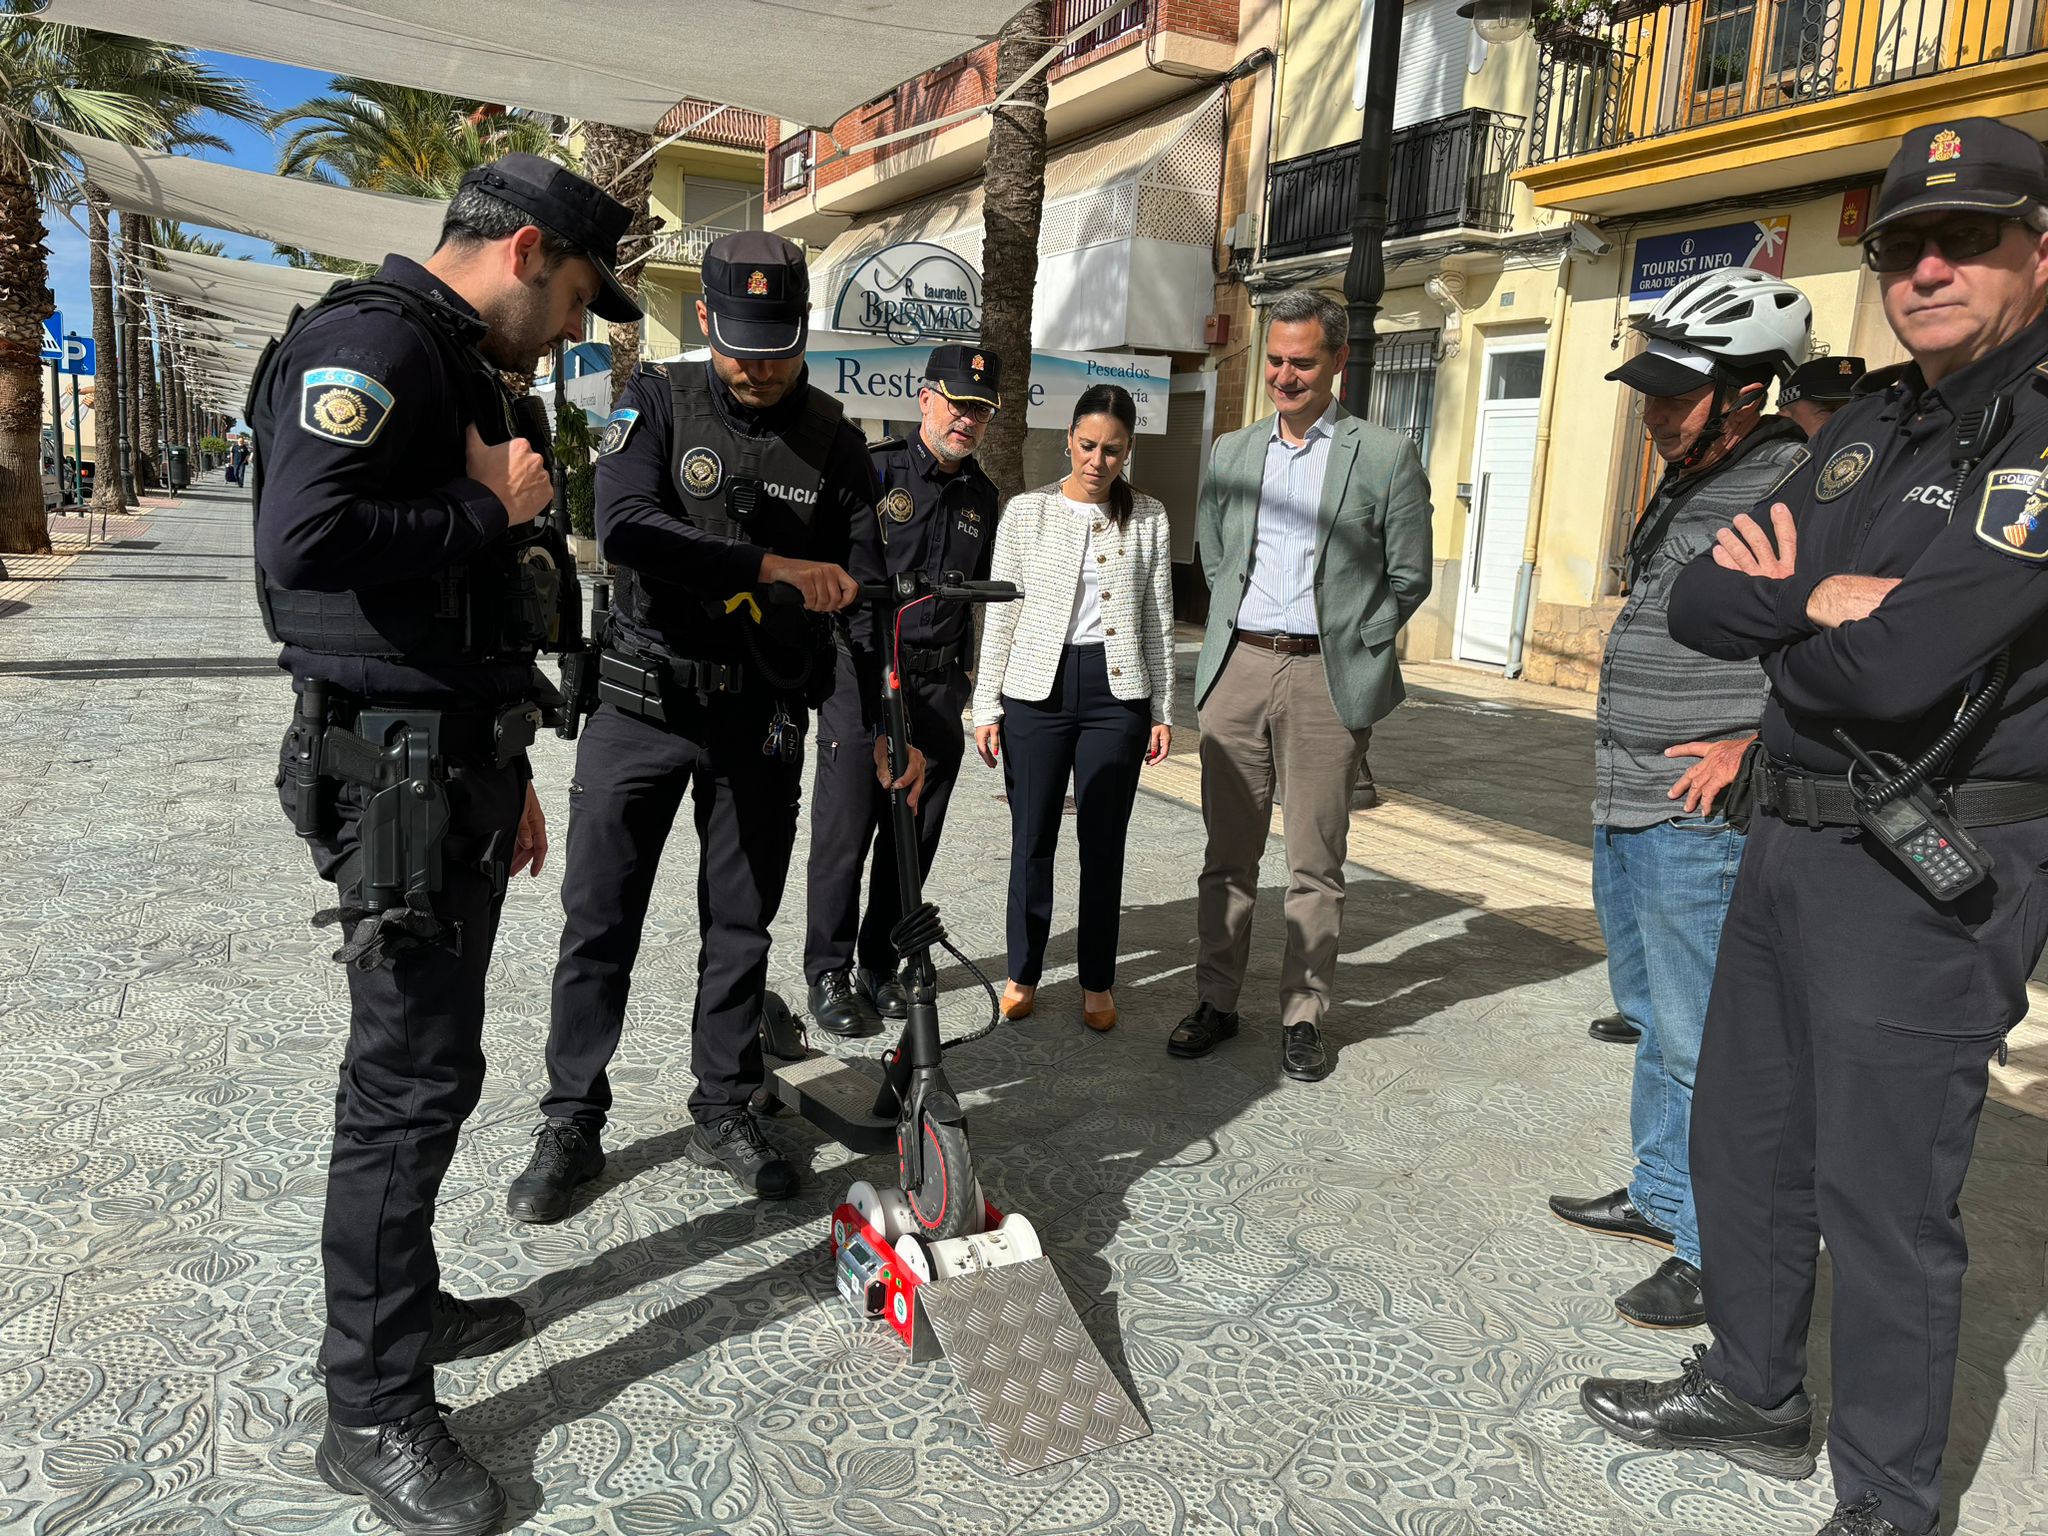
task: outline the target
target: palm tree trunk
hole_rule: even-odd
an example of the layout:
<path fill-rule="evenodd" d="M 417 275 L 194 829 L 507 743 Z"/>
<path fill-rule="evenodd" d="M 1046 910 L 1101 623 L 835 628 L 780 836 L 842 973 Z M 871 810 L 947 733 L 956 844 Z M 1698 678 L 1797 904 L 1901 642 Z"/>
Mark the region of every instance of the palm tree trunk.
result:
<path fill-rule="evenodd" d="M 110 253 L 110 206 L 103 193 L 88 181 L 85 188 L 88 213 L 89 267 L 96 369 L 94 401 L 96 435 L 94 485 L 90 509 L 101 514 L 120 514 L 125 508 L 120 479 L 120 454 L 125 435 L 121 400 L 119 351 L 116 340 L 116 315 Z"/>
<path fill-rule="evenodd" d="M 584 170 L 589 179 L 632 211 L 634 216 L 619 244 L 617 270 L 621 284 L 637 296 L 645 263 L 638 259 L 653 242 L 654 221 L 649 202 L 657 161 L 649 154 L 654 142 L 648 134 L 605 124 L 586 123 L 584 141 Z M 614 404 L 640 363 L 642 332 L 640 323 L 609 325 L 611 357 L 611 397 Z"/>
<path fill-rule="evenodd" d="M 122 219 L 123 255 L 123 281 L 120 304 L 127 355 L 122 359 L 125 389 L 124 418 L 128 424 L 137 491 L 157 486 L 155 440 L 154 372 L 147 322 L 139 295 L 143 269 L 142 222 L 124 212 Z"/>
<path fill-rule="evenodd" d="M 1005 499 L 1025 488 L 1024 449 L 1030 381 L 1032 318 L 1045 181 L 1047 76 L 1042 71 L 1009 101 L 992 112 L 985 176 L 982 345 L 1002 359 L 1005 408 L 997 413 L 977 455 Z M 1017 13 L 998 34 L 997 95 L 1005 92 L 1045 52 L 1051 33 L 1051 0 L 1038 0 Z"/>
<path fill-rule="evenodd" d="M 42 320 L 53 311 L 39 204 L 26 162 L 11 155 L 0 161 L 0 553 L 42 553 L 51 549 L 41 487 L 41 434 L 44 406 L 42 378 L 47 370 L 40 361 Z"/>

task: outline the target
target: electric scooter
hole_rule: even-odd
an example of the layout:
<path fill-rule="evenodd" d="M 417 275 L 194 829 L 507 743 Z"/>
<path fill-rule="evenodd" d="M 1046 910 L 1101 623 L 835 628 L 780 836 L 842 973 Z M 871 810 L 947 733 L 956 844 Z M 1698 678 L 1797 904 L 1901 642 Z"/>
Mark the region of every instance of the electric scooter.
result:
<path fill-rule="evenodd" d="M 841 1058 L 809 1048 L 787 1005 L 773 993 L 763 1002 L 763 1048 L 774 1061 L 763 1091 L 857 1153 L 897 1152 L 899 1183 L 912 1231 L 933 1242 L 981 1232 L 988 1215 L 975 1177 L 964 1112 L 944 1073 L 943 1052 L 989 1033 L 1001 1019 L 992 982 L 946 938 L 939 911 L 924 899 L 916 820 L 903 789 L 890 789 L 889 831 L 895 847 L 902 917 L 890 937 L 902 959 L 900 980 L 908 1000 L 908 1018 L 899 1041 L 879 1063 Z M 904 572 L 882 582 L 862 584 L 858 603 L 874 608 L 888 652 L 881 693 L 892 779 L 901 776 L 908 766 L 910 742 L 900 663 L 902 615 L 922 603 L 975 604 L 1018 600 L 1023 591 L 1009 582 L 973 581 L 951 572 L 934 581 L 924 572 Z M 982 1029 L 955 1041 L 941 1042 L 932 949 L 940 947 L 978 978 L 990 1001 L 989 1021 Z M 794 588 L 771 588 L 780 603 Z"/>

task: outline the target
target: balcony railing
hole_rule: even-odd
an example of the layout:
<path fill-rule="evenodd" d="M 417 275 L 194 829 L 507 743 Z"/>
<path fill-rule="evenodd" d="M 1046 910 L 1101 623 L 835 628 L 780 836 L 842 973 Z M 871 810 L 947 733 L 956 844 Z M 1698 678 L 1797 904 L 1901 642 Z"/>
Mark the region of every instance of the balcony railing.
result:
<path fill-rule="evenodd" d="M 1061 54 L 1062 61 L 1075 59 L 1102 48 L 1117 39 L 1144 28 L 1150 15 L 1152 0 L 1135 0 L 1131 4 L 1098 27 L 1079 38 Z M 1108 11 L 1116 4 L 1116 0 L 1054 0 L 1052 32 L 1055 38 L 1064 36 L 1093 17 Z"/>
<path fill-rule="evenodd" d="M 1539 35 L 1541 53 L 1530 160 L 1539 165 L 1712 124 L 2022 56 L 2048 48 L 2048 3 L 2039 0 L 1624 0 L 1610 11 Z"/>
<path fill-rule="evenodd" d="M 668 231 L 654 236 L 649 263 L 692 268 L 701 266 L 704 252 L 713 241 L 737 230 L 707 225 L 691 225 L 679 230 Z"/>
<path fill-rule="evenodd" d="M 1503 232 L 1511 222 L 1510 178 L 1517 167 L 1525 120 L 1478 108 L 1394 130 L 1388 237 L 1393 239 L 1452 229 Z M 1266 259 L 1276 260 L 1349 245 L 1356 200 L 1358 145 L 1353 143 L 1275 163 L 1269 171 Z"/>

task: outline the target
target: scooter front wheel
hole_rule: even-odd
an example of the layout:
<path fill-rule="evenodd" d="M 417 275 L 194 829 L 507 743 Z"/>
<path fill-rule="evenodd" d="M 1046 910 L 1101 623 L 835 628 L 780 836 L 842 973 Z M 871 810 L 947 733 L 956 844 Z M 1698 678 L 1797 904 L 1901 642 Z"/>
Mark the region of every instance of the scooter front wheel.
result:
<path fill-rule="evenodd" d="M 983 1213 L 964 1124 L 941 1122 L 925 1116 L 922 1176 L 914 1188 L 905 1174 L 901 1143 L 907 1127 L 899 1127 L 899 1177 L 918 1233 L 934 1241 L 958 1237 L 979 1230 Z"/>

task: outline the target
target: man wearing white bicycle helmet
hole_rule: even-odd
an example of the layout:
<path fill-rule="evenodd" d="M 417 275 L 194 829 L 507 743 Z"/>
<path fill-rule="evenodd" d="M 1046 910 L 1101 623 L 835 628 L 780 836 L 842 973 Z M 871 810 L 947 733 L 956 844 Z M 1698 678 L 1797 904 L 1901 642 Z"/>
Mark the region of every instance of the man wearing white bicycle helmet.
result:
<path fill-rule="evenodd" d="M 1753 269 L 1733 267 L 1685 279 L 1637 324 L 1649 345 L 1609 375 L 1643 395 L 1643 424 L 1666 468 L 1630 538 L 1626 559 L 1627 600 L 1605 643 L 1597 716 L 1594 897 L 1609 955 L 1610 986 L 1620 1014 L 1640 1031 L 1631 1101 L 1634 1171 L 1626 1187 L 1588 1198 L 1552 1196 L 1551 1212 L 1583 1230 L 1669 1250 L 1672 1256 L 1615 1301 L 1623 1319 L 1645 1328 L 1691 1328 L 1706 1321 L 1689 1155 L 1693 1085 L 1722 928 L 1746 839 L 1722 799 L 1756 733 L 1768 685 L 1755 661 L 1712 662 L 1676 643 L 1668 629 L 1668 599 L 1676 575 L 1797 467 L 1805 434 L 1786 418 L 1762 414 L 1769 387 L 1803 361 L 1809 348 L 1811 305 L 1794 287 Z"/>

